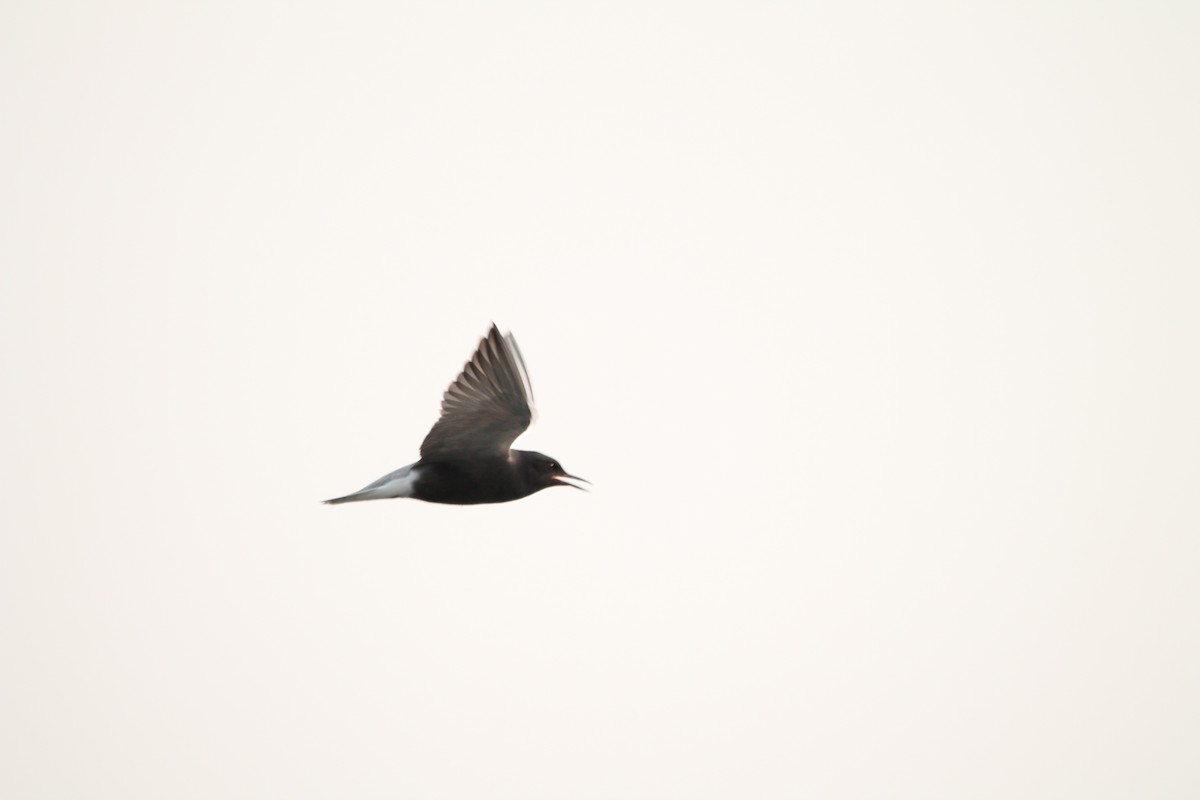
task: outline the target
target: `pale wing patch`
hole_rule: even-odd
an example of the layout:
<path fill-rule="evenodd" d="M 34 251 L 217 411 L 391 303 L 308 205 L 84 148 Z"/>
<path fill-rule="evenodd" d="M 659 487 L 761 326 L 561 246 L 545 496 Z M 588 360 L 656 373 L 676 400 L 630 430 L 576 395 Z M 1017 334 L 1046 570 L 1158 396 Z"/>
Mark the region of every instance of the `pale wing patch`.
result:
<path fill-rule="evenodd" d="M 520 377 L 523 391 L 527 400 L 531 416 L 531 425 L 537 422 L 537 412 L 531 382 L 522 354 L 512 333 L 510 332 L 504 335 L 504 342 Z"/>

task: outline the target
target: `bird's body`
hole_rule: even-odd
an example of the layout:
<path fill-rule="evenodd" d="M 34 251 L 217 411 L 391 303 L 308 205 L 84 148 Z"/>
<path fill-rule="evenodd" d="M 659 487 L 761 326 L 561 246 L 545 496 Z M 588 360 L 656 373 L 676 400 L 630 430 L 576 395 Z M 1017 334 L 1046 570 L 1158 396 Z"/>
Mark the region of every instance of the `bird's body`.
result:
<path fill-rule="evenodd" d="M 512 335 L 502 336 L 494 324 L 471 360 L 443 396 L 442 413 L 421 446 L 421 460 L 387 474 L 357 492 L 324 502 L 334 504 L 379 499 L 410 497 L 429 502 L 452 504 L 499 503 L 519 499 L 551 486 L 577 486 L 561 479 L 583 480 L 567 474 L 555 460 L 536 452 L 511 449 L 511 444 L 528 426 L 533 418 L 532 393 L 520 352 Z"/>

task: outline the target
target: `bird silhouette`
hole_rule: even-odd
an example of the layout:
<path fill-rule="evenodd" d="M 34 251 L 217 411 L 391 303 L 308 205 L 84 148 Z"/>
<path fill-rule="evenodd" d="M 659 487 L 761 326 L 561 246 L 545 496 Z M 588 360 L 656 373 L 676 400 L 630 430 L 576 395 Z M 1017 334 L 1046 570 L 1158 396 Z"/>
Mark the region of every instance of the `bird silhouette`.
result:
<path fill-rule="evenodd" d="M 511 333 L 502 335 L 494 323 L 474 354 L 443 396 L 440 417 L 422 441 L 419 460 L 379 478 L 359 491 L 323 502 L 334 504 L 380 499 L 409 497 L 429 502 L 459 505 L 508 502 L 554 486 L 582 487 L 564 480 L 587 481 L 567 473 L 555 459 L 537 452 L 512 449 L 511 445 L 531 424 L 534 414 L 531 386 L 521 353 Z"/>

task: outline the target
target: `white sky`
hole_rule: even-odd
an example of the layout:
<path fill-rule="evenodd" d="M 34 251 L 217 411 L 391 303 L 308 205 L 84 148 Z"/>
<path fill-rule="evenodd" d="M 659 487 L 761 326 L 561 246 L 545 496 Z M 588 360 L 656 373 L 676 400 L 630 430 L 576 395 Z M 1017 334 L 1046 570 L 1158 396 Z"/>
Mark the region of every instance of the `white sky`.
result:
<path fill-rule="evenodd" d="M 0 269 L 0 469 L 7 496 L 0 506 L 0 796 L 16 798 L 1192 798 L 1200 795 L 1200 421 L 1200 155 L 1200 6 L 1190 3 L 238 3 L 7 2 L 0 11 Z M 541 421 L 518 445 L 544 451 L 597 485 L 592 495 L 556 489 L 510 505 L 458 508 L 394 501 L 331 508 L 319 504 L 413 460 L 443 392 L 492 320 L 517 334 L 532 375 Z"/>

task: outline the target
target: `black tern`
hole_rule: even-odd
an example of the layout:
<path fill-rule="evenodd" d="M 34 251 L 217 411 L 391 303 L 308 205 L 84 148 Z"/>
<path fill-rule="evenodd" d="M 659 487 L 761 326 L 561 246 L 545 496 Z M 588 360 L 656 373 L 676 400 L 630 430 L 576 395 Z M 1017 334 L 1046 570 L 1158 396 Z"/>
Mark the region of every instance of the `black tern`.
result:
<path fill-rule="evenodd" d="M 494 323 L 470 360 L 443 396 L 440 417 L 421 444 L 419 460 L 384 476 L 355 493 L 324 501 L 329 504 L 404 497 L 444 504 L 474 504 L 510 502 L 556 485 L 583 489 L 562 479 L 588 482 L 567 473 L 555 459 L 536 452 L 511 449 L 512 442 L 530 426 L 533 416 L 532 390 L 521 353 L 512 334 L 502 335 Z"/>

